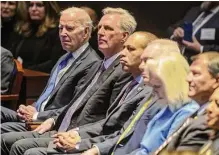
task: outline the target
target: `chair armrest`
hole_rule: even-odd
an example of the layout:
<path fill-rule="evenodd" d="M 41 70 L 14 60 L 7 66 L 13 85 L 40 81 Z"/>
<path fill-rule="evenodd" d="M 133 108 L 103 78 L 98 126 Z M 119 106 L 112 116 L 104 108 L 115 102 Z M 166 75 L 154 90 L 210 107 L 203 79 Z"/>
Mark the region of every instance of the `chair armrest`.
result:
<path fill-rule="evenodd" d="M 10 95 L 1 95 L 1 101 L 5 101 L 14 100 L 18 100 L 19 99 L 19 95 L 17 94 L 12 94 Z"/>
<path fill-rule="evenodd" d="M 26 128 L 31 131 L 35 130 L 38 126 L 39 126 L 44 122 L 26 122 Z"/>

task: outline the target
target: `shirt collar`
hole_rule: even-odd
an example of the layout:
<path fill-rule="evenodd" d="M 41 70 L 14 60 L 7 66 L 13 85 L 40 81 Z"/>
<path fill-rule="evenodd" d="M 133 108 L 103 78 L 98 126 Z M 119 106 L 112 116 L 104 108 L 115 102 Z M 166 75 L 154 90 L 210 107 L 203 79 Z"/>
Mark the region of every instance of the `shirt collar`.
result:
<path fill-rule="evenodd" d="M 73 58 L 76 59 L 82 54 L 89 45 L 89 44 L 87 41 L 86 43 L 81 46 L 81 47 L 76 50 L 77 51 L 72 52 Z"/>
<path fill-rule="evenodd" d="M 142 82 L 143 80 L 142 76 L 140 75 L 136 77 L 135 80 L 136 82 L 137 80 L 138 84 Z"/>
<path fill-rule="evenodd" d="M 109 67 L 120 54 L 121 53 L 118 53 L 114 55 L 106 60 L 105 58 L 104 61 L 104 63 L 103 61 L 105 69 L 109 68 Z"/>

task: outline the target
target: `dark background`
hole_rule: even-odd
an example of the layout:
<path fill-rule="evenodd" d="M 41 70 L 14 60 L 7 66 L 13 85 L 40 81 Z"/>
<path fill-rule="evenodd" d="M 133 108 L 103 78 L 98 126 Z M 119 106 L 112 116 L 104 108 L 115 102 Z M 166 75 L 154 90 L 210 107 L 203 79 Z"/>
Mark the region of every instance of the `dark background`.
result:
<path fill-rule="evenodd" d="M 128 10 L 133 13 L 135 17 L 138 24 L 137 28 L 138 32 L 140 30 L 148 31 L 153 33 L 161 37 L 166 37 L 166 31 L 168 27 L 169 26 L 177 22 L 178 20 L 182 19 L 185 14 L 191 7 L 200 5 L 201 3 L 202 2 L 188 1 L 135 1 L 126 1 L 128 2 L 122 1 L 69 1 L 59 1 L 59 6 L 63 9 L 67 7 L 75 6 L 79 7 L 80 6 L 87 6 L 93 8 L 97 13 L 100 19 L 101 15 L 101 10 L 106 7 L 120 7 Z"/>

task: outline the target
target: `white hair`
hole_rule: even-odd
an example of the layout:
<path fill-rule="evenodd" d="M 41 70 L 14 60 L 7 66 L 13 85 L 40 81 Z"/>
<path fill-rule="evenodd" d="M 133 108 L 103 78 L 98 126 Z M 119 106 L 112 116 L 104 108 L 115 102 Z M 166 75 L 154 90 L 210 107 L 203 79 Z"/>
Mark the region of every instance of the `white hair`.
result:
<path fill-rule="evenodd" d="M 121 19 L 120 26 L 121 26 L 121 30 L 125 32 L 129 32 L 127 33 L 131 34 L 135 31 L 137 24 L 137 23 L 133 15 L 131 15 L 131 13 L 127 10 L 120 8 L 114 8 L 108 7 L 104 9 L 102 10 L 104 11 L 102 11 L 104 15 L 109 14 L 119 14 Z"/>
<path fill-rule="evenodd" d="M 61 14 L 61 15 L 66 14 L 66 13 L 71 15 L 72 16 L 76 14 L 77 14 L 77 20 L 84 30 L 85 27 L 87 27 L 89 28 L 89 39 L 90 37 L 92 32 L 93 26 L 92 20 L 91 19 L 87 12 L 83 9 L 76 7 L 72 7 L 68 8 L 62 11 Z"/>

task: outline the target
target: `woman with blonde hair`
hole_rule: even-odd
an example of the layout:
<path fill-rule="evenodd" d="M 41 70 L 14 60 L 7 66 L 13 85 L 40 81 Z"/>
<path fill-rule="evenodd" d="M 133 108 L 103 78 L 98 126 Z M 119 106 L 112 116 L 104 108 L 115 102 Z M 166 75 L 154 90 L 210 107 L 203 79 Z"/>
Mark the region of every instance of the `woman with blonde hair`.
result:
<path fill-rule="evenodd" d="M 146 61 L 143 60 L 140 67 L 143 72 L 143 74 L 148 73 L 148 75 L 145 82 L 152 86 L 155 94 L 157 94 L 162 101 L 163 104 L 167 106 L 154 116 L 152 120 L 149 121 L 148 125 L 140 145 L 142 147 L 134 154 L 141 155 L 146 155 L 156 150 L 167 138 L 170 135 L 191 115 L 199 108 L 199 105 L 188 98 L 188 91 L 189 87 L 186 81 L 187 76 L 189 71 L 189 66 L 187 62 L 181 54 L 177 52 L 170 52 L 166 53 L 162 53 L 162 56 L 151 57 L 146 59 Z M 154 49 L 163 50 L 165 49 L 161 47 L 165 45 L 159 44 L 159 39 L 158 41 L 154 41 L 155 43 L 152 42 L 151 46 L 154 46 Z M 146 48 L 146 53 L 148 48 L 151 48 L 150 45 Z M 160 41 L 163 42 L 163 40 Z"/>
<path fill-rule="evenodd" d="M 28 18 L 25 23 L 21 23 L 16 26 L 16 30 L 18 34 L 22 36 L 22 39 L 16 45 L 12 50 L 14 57 L 19 59 L 23 63 L 23 67 L 29 69 L 41 71 L 49 73 L 57 61 L 60 56 L 64 53 L 60 42 L 58 30 L 59 16 L 60 11 L 59 7 L 56 2 L 44 1 L 31 1 L 27 2 L 28 10 Z"/>

